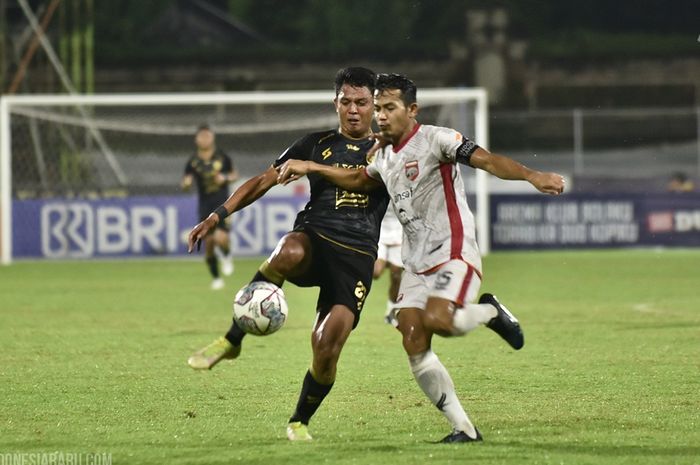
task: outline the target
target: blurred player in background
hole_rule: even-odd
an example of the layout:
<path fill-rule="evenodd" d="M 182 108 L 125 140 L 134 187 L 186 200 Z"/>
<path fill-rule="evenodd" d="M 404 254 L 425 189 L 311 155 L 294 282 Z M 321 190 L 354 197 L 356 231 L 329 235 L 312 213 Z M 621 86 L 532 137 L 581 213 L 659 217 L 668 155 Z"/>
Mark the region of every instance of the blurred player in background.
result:
<path fill-rule="evenodd" d="M 339 188 L 320 176 L 310 176 L 310 201 L 296 218 L 293 231 L 284 236 L 268 259 L 262 264 L 252 281 L 268 281 L 280 286 L 287 280 L 301 287 L 320 287 L 316 310 L 317 314 L 311 336 L 313 357 L 311 365 L 304 378 L 296 409 L 288 422 L 287 435 L 290 440 L 311 440 L 307 425 L 335 383 L 339 355 L 348 337 L 358 323 L 365 299 L 371 288 L 374 262 L 376 258 L 380 224 L 389 201 L 385 189 L 369 193 L 358 193 Z M 226 217 L 252 203 L 278 183 L 277 167 L 290 158 L 309 160 L 329 166 L 338 165 L 347 166 L 361 171 L 367 164 L 366 153 L 373 145 L 372 132 L 374 73 L 366 68 L 352 67 L 339 70 L 335 79 L 335 108 L 339 121 L 339 128 L 308 134 L 294 143 L 263 173 L 247 181 L 207 218 L 192 230 L 189 237 L 189 251 Z M 210 369 L 222 359 L 233 359 L 239 356 L 244 333 L 234 322 L 226 334 L 190 357 L 188 363 L 193 369 Z"/>
<path fill-rule="evenodd" d="M 228 185 L 238 179 L 238 175 L 229 156 L 216 146 L 214 133 L 207 125 L 201 125 L 195 134 L 196 153 L 189 158 L 180 186 L 187 191 L 195 181 L 197 186 L 199 221 L 205 219 L 209 213 L 227 199 L 229 195 Z M 229 225 L 225 222 L 221 222 L 203 238 L 205 247 L 205 261 L 212 277 L 211 289 L 218 290 L 224 287 L 224 280 L 220 277 L 217 253 L 221 259 L 222 273 L 227 276 L 232 274 L 234 269 L 230 248 Z"/>
<path fill-rule="evenodd" d="M 517 350 L 523 346 L 524 338 L 518 321 L 492 294 L 485 294 L 475 303 L 481 283 L 481 257 L 477 246 L 474 219 L 468 205 L 458 163 L 485 170 L 501 179 L 526 180 L 543 193 L 556 194 L 563 192 L 563 179 L 559 174 L 534 171 L 506 157 L 490 153 L 452 129 L 419 124 L 417 120 L 416 86 L 404 76 L 383 74 L 377 77 L 374 103 L 376 121 L 381 132 L 376 151 L 364 172 L 320 165 L 307 161 L 291 160 L 280 168 L 280 182 L 285 183 L 307 174 L 320 175 L 346 189 L 356 191 L 386 188 L 403 227 L 403 259 L 405 270 L 401 281 L 397 308 L 391 313 L 403 338 L 403 343 L 416 383 L 452 425 L 452 432 L 440 441 L 446 443 L 479 441 L 483 439 L 460 404 L 451 376 L 430 347 L 433 334 L 444 336 L 464 335 L 482 324 L 492 329 Z"/>
<path fill-rule="evenodd" d="M 374 272 L 373 277 L 375 280 L 380 278 L 384 271 L 388 268 L 390 282 L 389 284 L 387 306 L 385 316 L 385 321 L 391 325 L 391 312 L 395 305 L 397 300 L 403 267 L 401 256 L 402 235 L 403 233 L 401 224 L 394 213 L 392 208 L 388 208 L 381 224 L 377 258 L 374 265 Z"/>
<path fill-rule="evenodd" d="M 694 182 L 683 172 L 675 172 L 671 177 L 666 187 L 668 192 L 683 193 L 689 192 L 693 192 L 695 188 Z"/>

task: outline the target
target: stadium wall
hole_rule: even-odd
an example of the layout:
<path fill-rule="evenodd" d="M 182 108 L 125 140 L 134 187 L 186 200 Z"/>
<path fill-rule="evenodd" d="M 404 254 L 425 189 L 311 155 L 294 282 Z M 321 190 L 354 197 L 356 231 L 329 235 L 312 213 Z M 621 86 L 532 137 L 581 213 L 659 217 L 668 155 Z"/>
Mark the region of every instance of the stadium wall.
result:
<path fill-rule="evenodd" d="M 13 213 L 16 222 L 23 221 L 23 227 L 13 229 L 14 256 L 19 259 L 35 258 L 63 259 L 115 258 L 161 256 L 182 256 L 187 254 L 186 238 L 190 230 L 197 222 L 197 202 L 195 196 L 140 196 L 117 199 L 103 199 L 99 200 L 77 199 L 13 200 Z M 302 209 L 309 197 L 303 196 L 267 196 L 233 215 L 232 226 L 232 246 L 236 256 L 256 256 L 269 254 L 282 236 L 292 228 L 297 212 Z"/>
<path fill-rule="evenodd" d="M 665 246 L 670 247 L 700 247 L 700 193 L 686 194 L 571 194 L 559 197 L 549 197 L 537 194 L 491 194 L 491 250 L 536 249 L 574 249 Z M 166 256 L 178 257 L 186 255 L 186 236 L 197 221 L 196 197 L 181 196 L 141 196 L 118 199 L 68 199 L 14 200 L 13 213 L 25 223 L 23 228 L 14 230 L 15 257 L 19 259 L 76 259 Z M 257 256 L 269 254 L 283 235 L 292 228 L 296 214 L 309 199 L 306 195 L 265 196 L 233 216 L 231 232 L 234 253 L 238 256 Z"/>

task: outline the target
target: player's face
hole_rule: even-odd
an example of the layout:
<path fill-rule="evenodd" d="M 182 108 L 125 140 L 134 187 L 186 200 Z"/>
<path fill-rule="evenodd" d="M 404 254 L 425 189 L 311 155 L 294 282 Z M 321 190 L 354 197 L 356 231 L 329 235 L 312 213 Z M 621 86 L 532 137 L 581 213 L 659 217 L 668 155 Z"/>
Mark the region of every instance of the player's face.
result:
<path fill-rule="evenodd" d="M 412 129 L 412 123 L 417 114 L 417 104 L 413 103 L 406 107 L 401 98 L 401 91 L 397 89 L 389 89 L 375 93 L 374 100 L 374 116 L 383 137 L 391 141 L 395 144 Z"/>
<path fill-rule="evenodd" d="M 215 138 L 213 132 L 206 129 L 202 129 L 196 134 L 195 138 L 195 142 L 198 149 L 203 150 L 207 150 L 213 147 Z"/>
<path fill-rule="evenodd" d="M 352 138 L 364 138 L 370 135 L 373 112 L 373 102 L 370 90 L 366 87 L 355 87 L 345 83 L 341 88 L 334 102 L 339 119 L 341 133 Z"/>

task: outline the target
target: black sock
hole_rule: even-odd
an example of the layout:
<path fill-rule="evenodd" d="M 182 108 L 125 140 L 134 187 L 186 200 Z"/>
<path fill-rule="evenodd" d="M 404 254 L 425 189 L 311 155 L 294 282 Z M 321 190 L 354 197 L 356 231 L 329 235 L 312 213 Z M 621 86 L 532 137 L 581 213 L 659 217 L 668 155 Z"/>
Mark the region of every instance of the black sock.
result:
<path fill-rule="evenodd" d="M 216 256 L 211 256 L 213 257 L 207 257 L 205 260 L 206 264 L 209 269 L 210 273 L 214 279 L 217 279 L 219 276 L 218 262 Z"/>
<path fill-rule="evenodd" d="M 231 344 L 235 346 L 239 346 L 242 340 L 246 334 L 234 321 L 231 326 L 230 330 L 226 333 L 225 337 Z"/>
<path fill-rule="evenodd" d="M 333 383 L 329 385 L 324 385 L 317 382 L 312 376 L 310 371 L 306 372 L 296 409 L 289 422 L 299 422 L 308 425 L 310 419 L 315 413 L 324 399 L 331 390 Z"/>
<path fill-rule="evenodd" d="M 262 281 L 269 282 L 275 284 L 277 283 L 275 283 L 259 271 L 258 270 L 252 279 L 251 282 L 258 281 Z"/>

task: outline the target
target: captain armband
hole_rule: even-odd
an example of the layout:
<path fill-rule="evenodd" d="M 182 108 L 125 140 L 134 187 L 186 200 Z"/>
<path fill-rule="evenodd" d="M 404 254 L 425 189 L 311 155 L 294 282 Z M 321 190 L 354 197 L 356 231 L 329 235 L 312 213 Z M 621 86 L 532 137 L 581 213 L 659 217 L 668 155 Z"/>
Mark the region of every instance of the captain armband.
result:
<path fill-rule="evenodd" d="M 456 149 L 456 158 L 455 156 L 457 162 L 465 165 L 470 166 L 470 160 L 472 155 L 479 147 L 476 143 L 470 140 L 465 138 L 460 146 Z"/>

